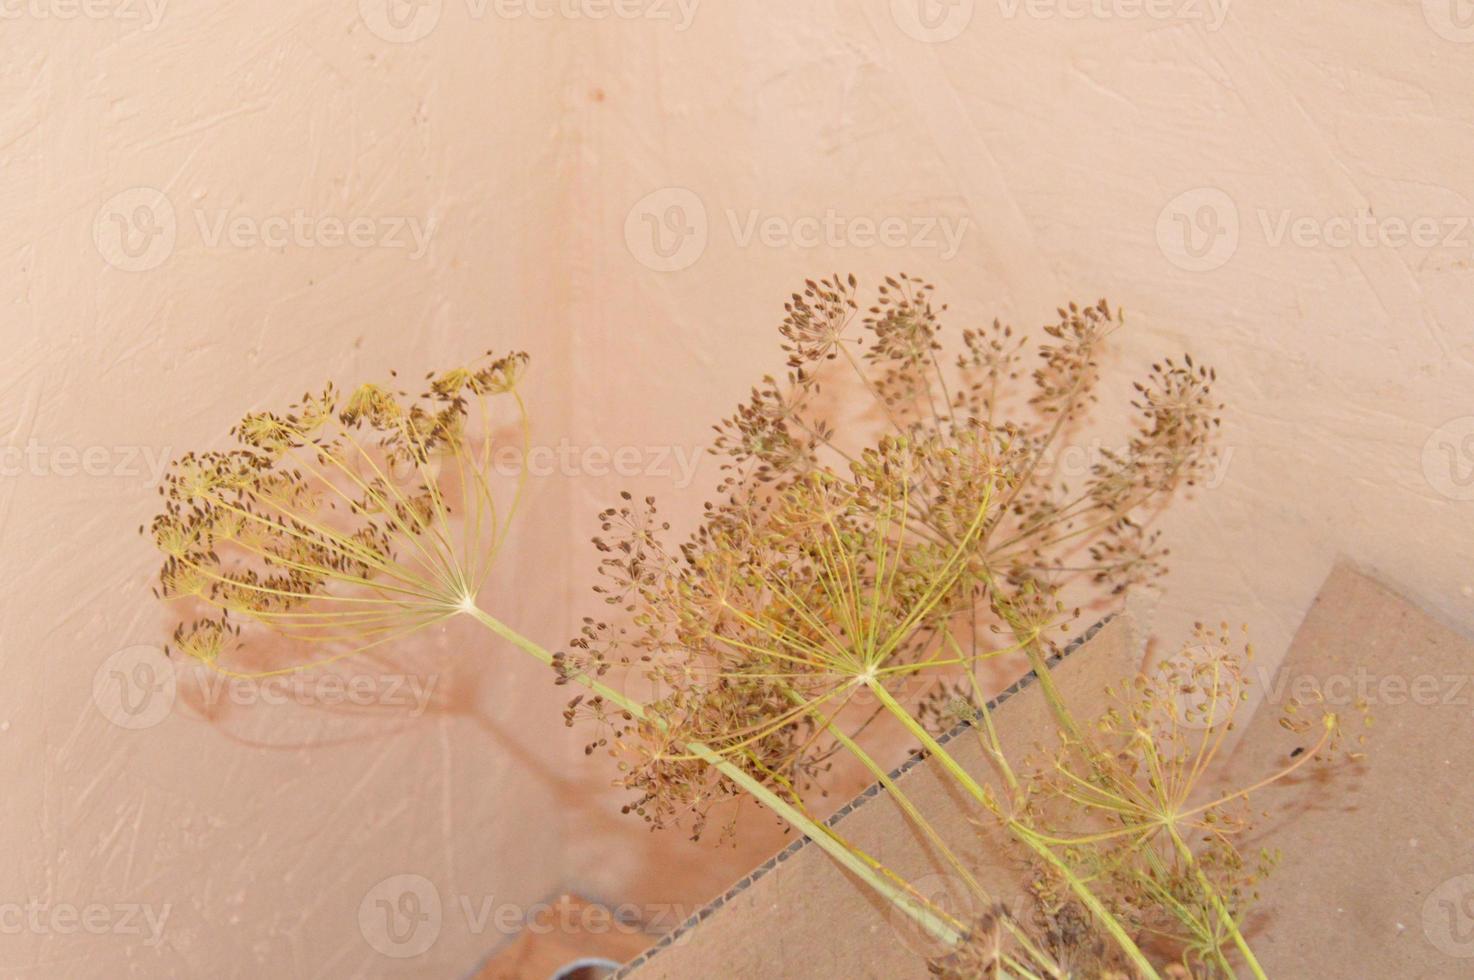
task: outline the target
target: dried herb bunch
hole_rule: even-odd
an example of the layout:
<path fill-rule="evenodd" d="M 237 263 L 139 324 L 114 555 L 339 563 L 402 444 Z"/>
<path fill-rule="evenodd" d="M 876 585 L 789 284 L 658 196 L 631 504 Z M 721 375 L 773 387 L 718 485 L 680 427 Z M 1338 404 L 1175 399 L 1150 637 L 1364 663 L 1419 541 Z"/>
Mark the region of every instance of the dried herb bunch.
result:
<path fill-rule="evenodd" d="M 782 383 L 769 376 L 716 432 L 725 478 L 693 534 L 677 545 L 650 497 L 602 513 L 603 597 L 618 612 L 608 622 L 591 619 L 556 664 L 561 682 L 635 672 L 663 693 L 636 715 L 601 697 L 575 696 L 564 718 L 596 725 L 589 751 L 606 747 L 618 758 L 622 784 L 637 794 L 627 807 L 657 827 L 682 824 L 699 837 L 716 806 L 760 784 L 800 814 L 838 751 L 850 754 L 882 782 L 988 909 L 998 905 L 855 737 L 878 717 L 888 718 L 920 743 L 1038 864 L 1042 916 L 1076 915 L 1088 928 L 1098 961 L 1144 977 L 1159 975 L 1138 939 L 1167 939 L 1175 958 L 1203 971 L 1228 970 L 1230 945 L 1259 972 L 1236 926 L 1254 877 L 1231 847 L 1228 801 L 1187 803 L 1217 748 L 1189 752 L 1178 729 L 1145 724 L 1167 692 L 1209 667 L 1183 667 L 1138 692 L 1144 700 L 1098 732 L 1081 725 L 1053 683 L 1048 662 L 1075 616 L 1065 596 L 1112 595 L 1160 575 L 1164 555 L 1151 521 L 1179 488 L 1193 485 L 1213 462 L 1218 405 L 1212 397 L 1213 371 L 1187 357 L 1161 360 L 1133 389 L 1134 431 L 1072 484 L 1055 473 L 1051 459 L 1095 403 L 1104 343 L 1123 321 L 1107 303 L 1062 308 L 1027 367 L 1026 339 L 998 322 L 946 344 L 931 285 L 905 276 L 885 280 L 873 305 L 862 308 L 853 276 L 805 284 L 790 300 L 780 332 L 789 372 Z M 986 660 L 1021 651 L 1028 657 L 1065 744 L 1049 773 L 1018 777 L 987 717 L 978 669 Z M 985 928 L 959 921 L 902 883 L 903 893 L 932 912 L 933 935 L 967 937 L 944 970 L 984 957 L 1011 976 L 1065 976 L 1070 945 L 1006 914 L 990 916 Z M 997 764 L 1000 791 L 959 765 L 933 735 L 961 702 Z M 848 841 L 846 846 L 893 882 L 894 875 Z M 848 384 L 862 399 L 827 397 Z"/>
<path fill-rule="evenodd" d="M 343 398 L 332 385 L 283 412 L 249 413 L 232 431 L 236 448 L 187 454 L 175 461 L 161 490 L 163 509 L 143 533 L 150 534 L 164 557 L 156 593 L 173 608 L 179 621 L 169 650 L 231 677 L 260 677 L 308 669 L 387 646 L 446 619 L 463 614 L 548 666 L 556 656 L 482 608 L 483 586 L 509 530 L 525 487 L 529 422 L 519 389 L 528 357 L 514 352 L 427 376 L 424 392 L 412 395 L 393 385 L 363 384 Z M 926 927 L 959 938 L 929 911 L 741 768 L 698 743 L 682 740 L 674 750 L 703 761 L 807 834 L 844 866 Z M 562 665 L 559 677 L 585 686 L 598 703 L 612 705 L 626 719 L 643 719 L 643 706 L 590 675 L 573 674 Z M 508 446 L 516 450 L 516 479 L 500 479 Z"/>
<path fill-rule="evenodd" d="M 769 377 L 719 430 L 715 444 L 728 478 L 691 539 L 675 548 L 649 500 L 603 513 L 604 598 L 628 618 L 588 624 L 565 662 L 574 674 L 635 666 L 670 694 L 649 707 L 662 729 L 629 759 L 626 782 L 641 795 L 633 807 L 658 824 L 694 811 L 698 817 L 737 788 L 654 743 L 687 733 L 710 743 L 797 800 L 833 750 L 832 722 L 860 690 L 924 692 L 924 677 L 942 677 L 953 685 L 912 706 L 926 714 L 957 694 L 972 695 L 972 666 L 1019 649 L 1040 667 L 1072 619 L 1062 604 L 1065 586 L 1082 577 L 1108 593 L 1157 575 L 1164 552 L 1148 529 L 1152 512 L 1212 464 L 1211 434 L 1217 423 L 1210 368 L 1162 361 L 1136 389 L 1137 428 L 1120 452 L 1104 453 L 1077 488 L 1058 480 L 1049 462 L 1065 435 L 1095 399 L 1102 344 L 1122 320 L 1107 304 L 1061 309 L 1059 322 L 1048 326 L 1025 396 L 1014 391 L 1025 373 L 1025 340 L 1003 324 L 963 333 L 959 353 L 947 353 L 931 286 L 905 276 L 886 280 L 874 305 L 861 310 L 853 277 L 810 282 L 790 300 L 780 331 L 790 370 L 784 385 Z M 869 414 L 856 413 L 847 439 L 824 406 L 823 387 L 835 372 L 869 395 Z M 610 724 L 620 745 L 631 726 L 582 701 L 570 716 L 589 713 Z"/>
<path fill-rule="evenodd" d="M 524 492 L 529 423 L 520 392 L 527 356 L 496 354 L 427 378 L 416 395 L 392 383 L 309 394 L 285 412 L 252 412 L 233 429 L 234 449 L 186 454 L 173 464 L 149 533 L 164 556 L 157 593 L 179 613 L 171 651 L 233 677 L 302 670 L 387 646 L 451 617 L 465 616 L 555 671 L 558 684 L 580 686 L 564 717 L 596 723 L 593 745 L 616 753 L 632 809 L 657 826 L 685 823 L 699 836 L 717 804 L 749 794 L 806 836 L 948 950 L 935 964 L 943 976 L 1228 975 L 1239 960 L 1262 977 L 1239 927 L 1261 867 L 1232 846 L 1248 815 L 1236 801 L 1259 783 L 1224 796 L 1206 780 L 1242 691 L 1239 655 L 1202 655 L 1225 641 L 1204 635 L 1154 679 L 1121 688 L 1119 706 L 1092 724 L 1080 723 L 1053 683 L 1048 663 L 1081 595 L 1109 595 L 1159 574 L 1164 551 L 1151 528 L 1153 514 L 1213 462 L 1213 372 L 1187 358 L 1161 361 L 1134 390 L 1135 430 L 1075 483 L 1056 475 L 1049 461 L 1094 403 L 1103 344 L 1122 321 L 1107 304 L 1061 309 L 1028 369 L 1024 339 L 999 323 L 946 344 L 930 286 L 904 276 L 886 281 L 874 305 L 861 309 L 853 278 L 812 282 L 788 304 L 782 331 L 787 380 L 767 379 L 717 431 L 725 481 L 694 533 L 677 546 L 651 500 L 626 499 L 603 515 L 604 598 L 619 611 L 617 624 L 590 620 L 566 653 L 549 652 L 486 609 L 484 587 Z M 1010 911 L 995 899 L 858 739 L 877 720 L 912 737 L 1035 863 L 1036 907 Z M 840 752 L 882 781 L 988 914 L 965 922 L 814 818 L 807 803 Z M 1014 652 L 1027 657 L 1062 734 L 1059 750 L 1034 770 L 1005 756 L 984 699 L 983 664 Z M 943 717 L 970 719 L 996 771 L 969 773 L 934 736 Z M 1298 766 L 1328 755 L 1339 721 L 1307 705 L 1292 723 L 1320 733 Z M 637 673 L 663 693 L 648 702 L 630 696 L 610 673 Z M 522 463 L 515 479 L 498 476 L 509 445 Z M 866 398 L 832 397 L 851 382 Z"/>

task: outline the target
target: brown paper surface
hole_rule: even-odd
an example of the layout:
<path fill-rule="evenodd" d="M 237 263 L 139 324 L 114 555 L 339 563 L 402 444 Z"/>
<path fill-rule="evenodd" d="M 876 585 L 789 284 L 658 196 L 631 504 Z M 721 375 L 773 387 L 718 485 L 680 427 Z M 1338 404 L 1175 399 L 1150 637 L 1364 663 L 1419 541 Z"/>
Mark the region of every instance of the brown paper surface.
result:
<path fill-rule="evenodd" d="M 1283 852 L 1283 861 L 1261 888 L 1261 902 L 1249 918 L 1249 940 L 1270 978 L 1474 978 L 1474 678 L 1474 643 L 1440 624 L 1404 599 L 1349 566 L 1337 566 L 1310 609 L 1262 705 L 1253 716 L 1233 761 L 1237 780 L 1253 779 L 1281 768 L 1314 736 L 1296 735 L 1277 724 L 1283 702 L 1313 681 L 1346 720 L 1348 734 L 1368 734 L 1363 762 L 1329 769 L 1307 766 L 1259 793 L 1257 809 L 1269 811 L 1251 840 Z M 1369 702 L 1374 726 L 1365 730 L 1352 702 L 1362 696 Z"/>

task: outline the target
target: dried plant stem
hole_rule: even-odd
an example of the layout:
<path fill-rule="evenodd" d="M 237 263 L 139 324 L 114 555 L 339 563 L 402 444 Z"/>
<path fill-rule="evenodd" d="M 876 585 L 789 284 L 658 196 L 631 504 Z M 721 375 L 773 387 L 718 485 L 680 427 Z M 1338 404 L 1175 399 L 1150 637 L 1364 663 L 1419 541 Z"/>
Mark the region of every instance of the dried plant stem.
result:
<path fill-rule="evenodd" d="M 1042 693 L 1062 731 L 1068 736 L 1078 740 L 1082 739 L 1082 734 L 1055 682 L 1047 657 L 1036 640 L 1024 641 L 1024 648 L 1032 669 Z"/>
<path fill-rule="evenodd" d="M 1084 905 L 1093 913 L 1100 924 L 1114 940 L 1143 977 L 1149 980 L 1161 980 L 1158 973 L 1118 921 L 1089 889 L 1048 846 L 1032 838 L 1025 827 L 1012 819 L 1005 823 L 1015 835 L 1042 859 L 1057 871 Z"/>
<path fill-rule="evenodd" d="M 1215 910 L 1249 969 L 1258 980 L 1267 980 L 1267 976 L 1238 927 L 1233 916 L 1224 904 L 1217 890 L 1211 886 L 1191 850 L 1172 825 L 1168 823 L 1167 830 L 1174 847 L 1182 861 L 1193 870 L 1194 874 L 1204 889 L 1204 894 L 1209 897 Z"/>
<path fill-rule="evenodd" d="M 715 768 L 804 834 L 845 868 L 865 882 L 938 940 L 953 946 L 962 942 L 963 932 L 958 924 L 949 922 L 938 912 L 924 906 L 882 876 L 831 835 L 820 823 L 805 815 L 747 772 L 704 744 L 688 741 L 683 743 L 686 750 Z M 462 610 L 491 631 L 548 666 L 555 662 L 552 653 L 474 605 L 467 604 Z M 647 715 L 643 705 L 584 673 L 568 676 L 569 681 L 582 685 L 635 717 L 659 725 L 661 720 Z"/>
<path fill-rule="evenodd" d="M 974 893 L 988 902 L 989 896 L 982 886 L 885 770 L 857 743 L 828 719 L 819 719 L 827 731 L 872 773 L 912 821 L 934 845 Z M 1045 968 L 1049 976 L 1057 978 L 1065 976 L 1052 958 L 1034 943 L 1025 930 L 1009 917 L 1002 919 L 1002 926 L 1026 953 Z"/>
<path fill-rule="evenodd" d="M 1096 917 L 1099 922 L 1146 980 L 1160 980 L 1159 975 L 1145 955 L 1120 924 L 1089 889 L 1047 845 L 1036 839 L 1023 825 L 1002 815 L 990 793 L 976 781 L 908 710 L 891 696 L 880 683 L 871 682 L 869 686 L 879 700 L 927 750 L 978 802 L 1000 816 L 1010 831 L 1061 875 L 1078 898 Z"/>

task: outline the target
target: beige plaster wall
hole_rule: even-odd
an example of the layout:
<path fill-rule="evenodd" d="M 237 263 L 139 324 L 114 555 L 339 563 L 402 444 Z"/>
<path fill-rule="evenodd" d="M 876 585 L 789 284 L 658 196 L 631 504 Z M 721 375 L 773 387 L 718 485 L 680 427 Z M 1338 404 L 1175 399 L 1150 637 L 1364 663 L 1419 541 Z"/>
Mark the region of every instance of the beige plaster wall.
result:
<path fill-rule="evenodd" d="M 7 476 L 0 484 L 0 772 L 0 975 L 7 977 L 462 976 L 500 936 L 482 908 L 540 900 L 561 882 L 558 761 L 570 752 L 544 670 L 459 629 L 418 639 L 408 666 L 364 666 L 376 683 L 368 706 L 333 704 L 331 690 L 207 692 L 170 680 L 139 646 L 161 643 L 169 622 L 148 591 L 156 559 L 135 529 L 155 512 L 158 463 L 175 451 L 225 446 L 226 430 L 245 409 L 280 406 L 330 378 L 346 384 L 400 368 L 411 378 L 493 347 L 534 351 L 539 432 L 566 427 L 571 369 L 554 299 L 562 175 L 557 77 L 570 53 L 558 24 L 485 20 L 441 26 L 413 44 L 388 41 L 353 3 L 268 4 L 168 3 L 154 22 L 140 4 L 104 6 L 71 18 L 66 4 L 8 5 L 0 48 L 0 286 L 5 354 L 0 379 Z M 543 479 L 497 585 L 508 621 L 560 640 L 568 631 L 563 481 Z M 404 894 L 441 913 L 406 945 L 368 939 Z"/>

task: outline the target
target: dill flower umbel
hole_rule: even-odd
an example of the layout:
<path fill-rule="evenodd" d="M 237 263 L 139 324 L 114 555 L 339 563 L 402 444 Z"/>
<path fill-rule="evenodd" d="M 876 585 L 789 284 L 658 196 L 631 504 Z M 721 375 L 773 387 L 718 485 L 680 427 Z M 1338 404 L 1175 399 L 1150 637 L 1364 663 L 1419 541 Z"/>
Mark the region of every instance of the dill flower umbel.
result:
<path fill-rule="evenodd" d="M 165 507 L 147 529 L 164 557 L 157 594 L 188 609 L 174 634 L 171 650 L 233 676 L 264 676 L 318 666 L 387 644 L 473 607 L 506 533 L 523 488 L 519 478 L 506 501 L 493 478 L 494 427 L 511 412 L 517 421 L 524 452 L 528 419 L 516 388 L 528 360 L 516 352 L 426 377 L 426 390 L 414 396 L 392 387 L 365 383 L 343 397 L 331 384 L 283 412 L 248 413 L 232 430 L 236 448 L 186 454 L 174 462 L 161 489 Z M 259 629 L 286 640 L 246 649 L 246 641 Z"/>
<path fill-rule="evenodd" d="M 938 704 L 977 693 L 974 669 L 982 661 L 1022 649 L 1037 669 L 1055 652 L 1055 636 L 1069 625 L 1063 590 L 1081 578 L 1087 591 L 1116 592 L 1160 573 L 1163 552 L 1149 528 L 1152 513 L 1212 463 L 1217 406 L 1210 395 L 1214 372 L 1188 358 L 1161 361 L 1134 390 L 1135 429 L 1115 452 L 1102 453 L 1079 486 L 1064 482 L 1046 464 L 1096 398 L 1101 352 L 1123 317 L 1106 303 L 1060 308 L 1057 322 L 1045 326 L 1033 371 L 1023 365 L 1027 340 L 1002 324 L 962 334 L 960 348 L 949 349 L 931 285 L 903 275 L 884 281 L 872 306 L 861 307 L 854 277 L 810 281 L 788 301 L 779 331 L 789 373 L 784 384 L 768 376 L 718 429 L 712 450 L 723 459 L 722 498 L 708 504 L 701 524 L 683 546 L 670 545 L 649 501 L 625 503 L 602 514 L 603 596 L 634 623 L 590 621 L 562 664 L 579 672 L 642 671 L 670 694 L 649 708 L 664 724 L 649 739 L 687 730 L 793 799 L 822 773 L 838 741 L 837 718 L 854 700 L 901 698 L 915 713 L 939 715 Z M 738 790 L 716 774 L 667 753 L 636 750 L 622 761 L 625 783 L 639 795 L 630 807 L 658 825 L 692 814 L 698 832 L 710 807 Z M 603 743 L 618 753 L 639 743 L 640 723 L 583 700 L 567 716 L 596 718 Z M 833 393 L 847 386 L 870 411 L 837 410 Z"/>

